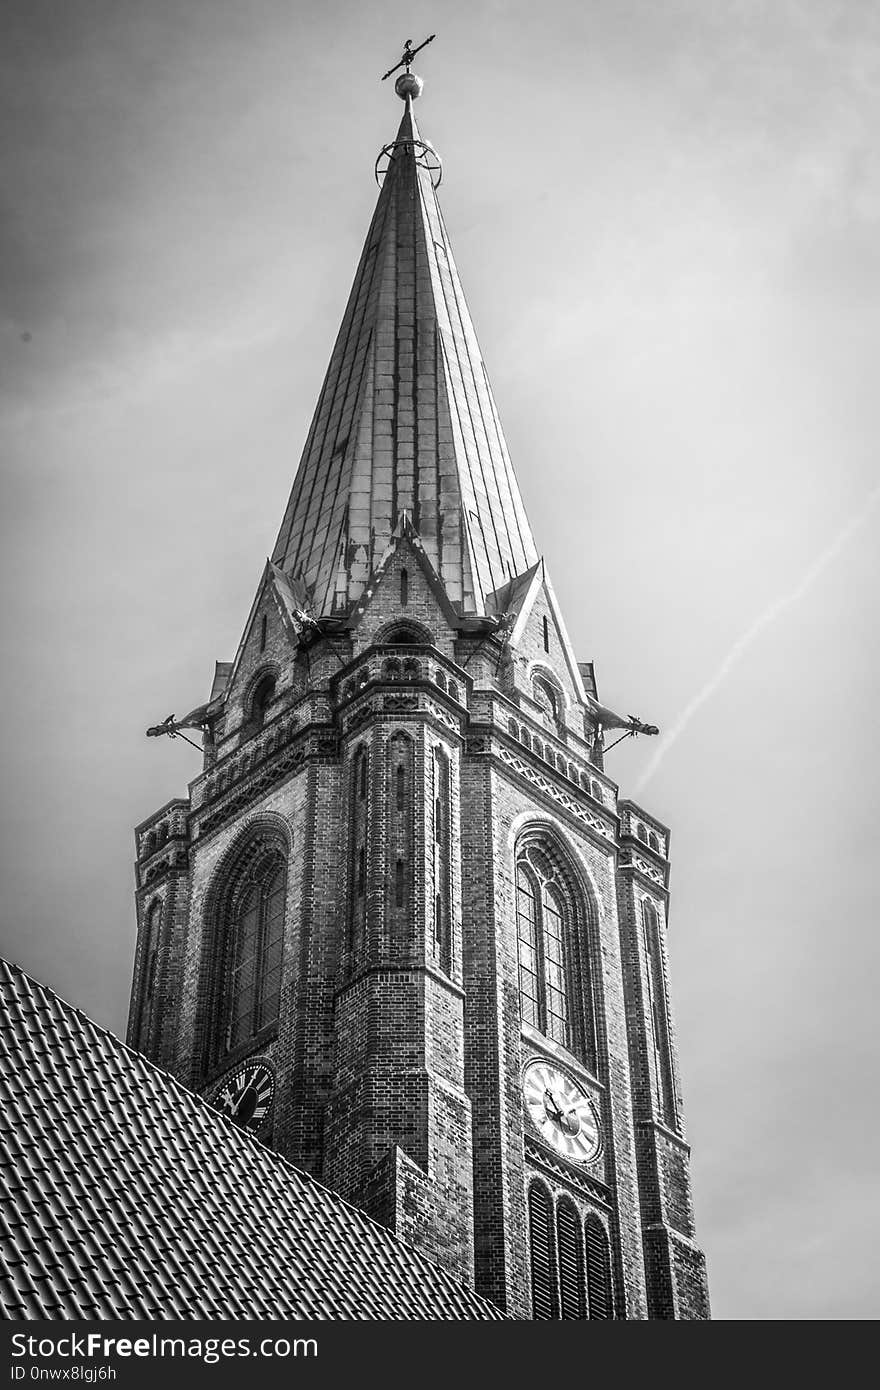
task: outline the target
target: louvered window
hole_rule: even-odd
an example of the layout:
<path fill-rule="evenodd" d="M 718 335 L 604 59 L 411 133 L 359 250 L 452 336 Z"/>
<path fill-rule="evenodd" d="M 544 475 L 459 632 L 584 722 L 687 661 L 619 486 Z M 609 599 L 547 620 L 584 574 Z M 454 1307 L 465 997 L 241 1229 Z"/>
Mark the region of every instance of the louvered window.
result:
<path fill-rule="evenodd" d="M 607 1235 L 601 1222 L 596 1216 L 590 1215 L 585 1222 L 585 1238 L 587 1273 L 588 1315 L 590 1319 L 611 1319 L 613 1314 L 611 1286 L 610 1251 Z"/>
<path fill-rule="evenodd" d="M 579 1217 L 571 1202 L 561 1201 L 557 1213 L 557 1241 L 561 1315 L 562 1319 L 584 1319 L 586 1315 L 586 1297 L 583 1244 Z"/>
<path fill-rule="evenodd" d="M 530 1239 L 533 1318 L 538 1319 L 554 1319 L 558 1317 L 558 1307 L 552 1213 L 552 1200 L 548 1191 L 540 1183 L 533 1183 L 528 1196 Z"/>

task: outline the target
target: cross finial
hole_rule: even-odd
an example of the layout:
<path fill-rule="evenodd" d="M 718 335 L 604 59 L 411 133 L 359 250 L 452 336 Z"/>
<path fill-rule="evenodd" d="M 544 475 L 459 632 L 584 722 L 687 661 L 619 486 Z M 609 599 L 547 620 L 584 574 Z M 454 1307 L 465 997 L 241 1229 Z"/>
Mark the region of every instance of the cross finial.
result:
<path fill-rule="evenodd" d="M 437 36 L 432 34 L 415 49 L 412 48 L 412 39 L 406 39 L 403 54 L 399 62 L 385 73 L 381 80 L 385 80 L 400 68 L 404 66 L 408 75 L 410 68 L 416 54 L 431 42 Z"/>

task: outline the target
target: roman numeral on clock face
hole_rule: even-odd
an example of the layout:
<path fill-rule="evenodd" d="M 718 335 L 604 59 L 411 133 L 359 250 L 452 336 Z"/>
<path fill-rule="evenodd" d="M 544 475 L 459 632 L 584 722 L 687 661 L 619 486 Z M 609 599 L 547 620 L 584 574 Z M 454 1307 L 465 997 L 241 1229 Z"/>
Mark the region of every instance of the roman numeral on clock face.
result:
<path fill-rule="evenodd" d="M 270 1068 L 263 1062 L 243 1063 L 221 1082 L 213 1102 L 216 1109 L 232 1120 L 241 1128 L 253 1131 L 260 1130 L 269 1117 L 274 1097 L 274 1076 Z"/>

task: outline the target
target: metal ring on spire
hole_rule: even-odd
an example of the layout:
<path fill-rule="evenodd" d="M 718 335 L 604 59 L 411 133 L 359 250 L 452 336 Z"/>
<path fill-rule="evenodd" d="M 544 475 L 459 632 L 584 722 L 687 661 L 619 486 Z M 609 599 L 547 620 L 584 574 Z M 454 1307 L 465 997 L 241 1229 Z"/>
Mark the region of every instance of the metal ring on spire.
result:
<path fill-rule="evenodd" d="M 442 159 L 430 143 L 420 140 L 410 139 L 401 141 L 394 141 L 384 146 L 376 160 L 374 172 L 377 184 L 381 187 L 398 150 L 407 155 L 412 150 L 417 166 L 429 172 L 434 189 L 438 188 L 442 180 Z"/>

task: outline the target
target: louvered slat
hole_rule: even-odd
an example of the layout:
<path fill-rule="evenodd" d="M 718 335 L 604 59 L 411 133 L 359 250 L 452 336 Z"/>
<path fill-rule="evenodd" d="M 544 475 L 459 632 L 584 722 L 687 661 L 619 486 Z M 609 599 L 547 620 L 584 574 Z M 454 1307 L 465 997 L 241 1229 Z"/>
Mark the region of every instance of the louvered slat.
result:
<path fill-rule="evenodd" d="M 533 1183 L 530 1189 L 528 1203 L 529 1209 L 533 1318 L 537 1319 L 554 1319 L 558 1317 L 552 1221 L 552 1203 L 549 1192 L 539 1183 Z"/>
<path fill-rule="evenodd" d="M 587 1216 L 585 1227 L 585 1234 L 587 1269 L 588 1315 L 590 1319 L 609 1319 L 613 1317 L 611 1285 L 610 1254 L 607 1236 L 601 1222 L 595 1215 Z"/>
<path fill-rule="evenodd" d="M 573 1206 L 564 1200 L 559 1207 L 557 1215 L 557 1236 L 561 1313 L 561 1319 L 584 1319 L 586 1315 L 586 1297 L 583 1248 L 579 1218 Z"/>

